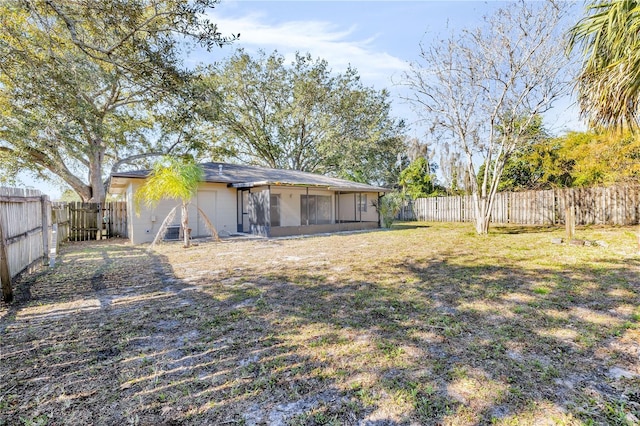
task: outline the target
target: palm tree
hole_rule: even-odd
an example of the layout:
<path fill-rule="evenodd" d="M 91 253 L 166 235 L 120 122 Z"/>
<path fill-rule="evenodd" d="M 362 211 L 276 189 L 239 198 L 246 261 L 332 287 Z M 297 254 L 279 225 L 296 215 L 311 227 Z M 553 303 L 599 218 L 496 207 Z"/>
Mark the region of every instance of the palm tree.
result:
<path fill-rule="evenodd" d="M 190 246 L 188 215 L 188 205 L 204 175 L 202 168 L 191 160 L 166 156 L 154 164 L 147 181 L 136 191 L 134 198 L 137 210 L 141 202 L 145 202 L 147 206 L 154 207 L 163 199 L 176 199 L 182 202 L 172 209 L 164 220 L 151 246 L 155 244 L 166 231 L 168 225 L 175 215 L 177 208 L 181 206 L 181 224 L 183 231 L 184 245 L 185 249 Z M 217 239 L 217 233 L 211 223 L 202 210 L 198 208 L 199 212 L 213 236 Z"/>
<path fill-rule="evenodd" d="M 576 24 L 570 31 L 570 50 L 582 47 L 583 67 L 577 82 L 579 102 L 582 115 L 588 118 L 590 125 L 618 128 L 638 128 L 638 109 L 640 105 L 640 0 L 620 0 L 608 1 L 600 0 L 591 2 L 587 7 L 588 15 Z"/>

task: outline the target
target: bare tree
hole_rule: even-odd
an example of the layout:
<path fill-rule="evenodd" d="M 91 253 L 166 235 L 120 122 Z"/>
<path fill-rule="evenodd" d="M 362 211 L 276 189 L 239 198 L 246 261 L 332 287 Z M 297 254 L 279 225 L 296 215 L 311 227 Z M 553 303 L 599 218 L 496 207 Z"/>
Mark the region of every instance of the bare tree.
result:
<path fill-rule="evenodd" d="M 536 118 L 551 107 L 553 101 L 568 91 L 570 84 L 565 71 L 569 61 L 564 54 L 565 46 L 562 24 L 567 11 L 566 3 L 548 0 L 543 3 L 522 1 L 509 4 L 484 20 L 477 28 L 467 29 L 443 39 L 437 38 L 422 44 L 420 57 L 405 75 L 405 83 L 413 90 L 409 98 L 429 126 L 437 143 L 449 145 L 463 154 L 470 180 L 474 202 L 476 231 L 480 234 L 487 234 L 490 222 L 492 206 L 505 163 L 516 148 L 526 142 L 528 131 Z M 477 176 L 480 164 L 486 165 L 481 176 Z"/>
<path fill-rule="evenodd" d="M 439 159 L 440 171 L 442 178 L 443 184 L 449 194 L 455 195 L 461 193 L 468 194 L 470 185 L 469 183 L 468 172 L 466 172 L 466 168 L 461 159 L 460 151 L 457 150 L 451 151 L 448 143 L 445 143 L 441 146 Z"/>

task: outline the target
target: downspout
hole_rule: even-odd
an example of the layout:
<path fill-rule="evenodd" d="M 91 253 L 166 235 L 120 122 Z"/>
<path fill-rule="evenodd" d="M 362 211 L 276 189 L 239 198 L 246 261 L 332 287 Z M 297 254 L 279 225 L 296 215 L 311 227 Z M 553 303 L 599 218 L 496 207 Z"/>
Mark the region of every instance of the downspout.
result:
<path fill-rule="evenodd" d="M 242 213 L 243 209 L 240 191 L 236 187 L 236 232 L 241 232 L 244 230 L 239 227 L 241 227 L 242 219 Z"/>
<path fill-rule="evenodd" d="M 378 216 L 378 228 L 380 228 L 382 227 L 381 216 L 381 211 L 380 213 L 382 203 L 382 199 L 385 195 L 385 193 L 378 193 L 378 206 L 377 210 Z"/>

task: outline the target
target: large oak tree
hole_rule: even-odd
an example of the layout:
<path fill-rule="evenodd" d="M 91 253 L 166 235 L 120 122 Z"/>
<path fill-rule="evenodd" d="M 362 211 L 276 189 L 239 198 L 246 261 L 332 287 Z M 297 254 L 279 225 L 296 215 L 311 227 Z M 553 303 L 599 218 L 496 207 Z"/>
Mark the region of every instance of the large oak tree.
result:
<path fill-rule="evenodd" d="M 0 6 L 0 171 L 5 179 L 10 179 L 19 171 L 27 170 L 45 179 L 58 178 L 70 186 L 85 201 L 104 201 L 108 175 L 126 164 L 154 155 L 162 154 L 190 142 L 188 130 L 200 116 L 196 112 L 195 92 L 190 88 L 191 72 L 181 64 L 185 46 L 195 43 L 208 48 L 226 43 L 234 38 L 223 38 L 214 24 L 205 19 L 203 13 L 215 5 L 218 0 L 147 0 L 136 2 L 89 0 L 6 0 Z"/>
<path fill-rule="evenodd" d="M 276 52 L 269 55 L 261 52 L 253 56 L 239 49 L 233 57 L 204 71 L 203 84 L 218 93 L 220 104 L 219 116 L 213 129 L 215 145 L 212 154 L 216 159 L 226 159 L 276 168 L 291 169 L 332 175 L 362 182 L 391 185 L 397 181 L 397 156 L 404 150 L 402 134 L 404 123 L 391 117 L 389 95 L 386 90 L 376 90 L 363 84 L 354 68 L 341 73 L 332 72 L 327 61 L 300 54 L 289 64 L 282 55 Z"/>

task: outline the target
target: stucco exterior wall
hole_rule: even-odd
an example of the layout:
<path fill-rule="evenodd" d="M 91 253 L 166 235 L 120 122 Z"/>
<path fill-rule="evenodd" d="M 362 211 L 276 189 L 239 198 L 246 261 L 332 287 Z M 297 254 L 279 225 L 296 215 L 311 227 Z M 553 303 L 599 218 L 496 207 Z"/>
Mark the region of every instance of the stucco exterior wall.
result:
<path fill-rule="evenodd" d="M 288 232 L 292 234 L 306 233 L 304 228 L 301 199 L 305 195 L 329 196 L 331 200 L 330 221 L 310 225 L 308 231 L 315 225 L 318 232 L 329 232 L 337 230 L 328 226 L 326 230 L 323 226 L 343 222 L 378 222 L 378 212 L 370 203 L 378 198 L 378 194 L 374 192 L 357 194 L 351 193 L 340 194 L 321 189 L 272 185 L 250 189 L 251 194 L 259 195 L 267 210 L 262 212 L 263 216 L 270 217 L 271 213 L 268 204 L 270 196 L 278 195 L 280 206 L 280 227 L 265 227 L 260 233 L 260 226 L 254 226 L 254 232 L 265 236 L 268 228 L 270 235 L 279 235 Z M 236 232 L 239 218 L 243 218 L 245 233 L 250 231 L 249 223 L 251 214 L 239 215 L 238 210 L 243 203 L 237 199 L 242 193 L 221 183 L 203 183 L 188 207 L 189 221 L 192 237 L 197 238 L 211 235 L 203 220 L 199 217 L 197 207 L 203 210 L 221 236 L 226 236 Z M 154 207 L 140 206 L 138 214 L 135 213 L 134 195 L 143 180 L 132 180 L 125 193 L 125 198 L 129 206 L 128 213 L 128 225 L 131 242 L 137 244 L 151 242 L 155 237 L 162 223 L 172 209 L 181 203 L 175 200 L 163 200 Z M 366 211 L 359 211 L 357 199 L 366 196 Z M 169 225 L 180 225 L 180 206 Z"/>
<path fill-rule="evenodd" d="M 348 223 L 329 224 L 319 225 L 300 226 L 288 227 L 275 227 L 271 228 L 271 237 L 278 237 L 296 235 L 305 235 L 351 231 L 371 230 L 379 228 L 377 222 L 350 222 Z"/>
<path fill-rule="evenodd" d="M 134 235 L 133 219 L 135 216 L 133 198 L 133 192 L 134 186 L 133 184 L 129 184 L 126 189 L 124 196 L 127 206 L 127 221 L 128 235 L 131 241 L 134 241 L 133 237 Z"/>
<path fill-rule="evenodd" d="M 282 227 L 289 226 L 300 226 L 300 196 L 307 193 L 304 188 L 283 187 L 273 186 L 271 189 L 271 195 L 280 195 L 280 219 Z"/>
<path fill-rule="evenodd" d="M 236 190 L 228 187 L 224 184 L 206 183 L 201 185 L 197 193 L 192 199 L 188 209 L 189 221 L 192 237 L 210 236 L 210 233 L 206 227 L 203 220 L 199 218 L 197 207 L 201 208 L 215 227 L 220 236 L 228 235 L 236 231 Z M 129 207 L 129 233 L 132 244 L 151 242 L 155 237 L 162 223 L 173 208 L 181 203 L 176 200 L 161 200 L 156 207 L 148 207 L 142 204 L 136 214 L 134 206 L 133 195 L 143 181 L 131 183 L 125 192 Z M 181 209 L 179 206 L 170 225 L 179 225 L 181 220 Z"/>

